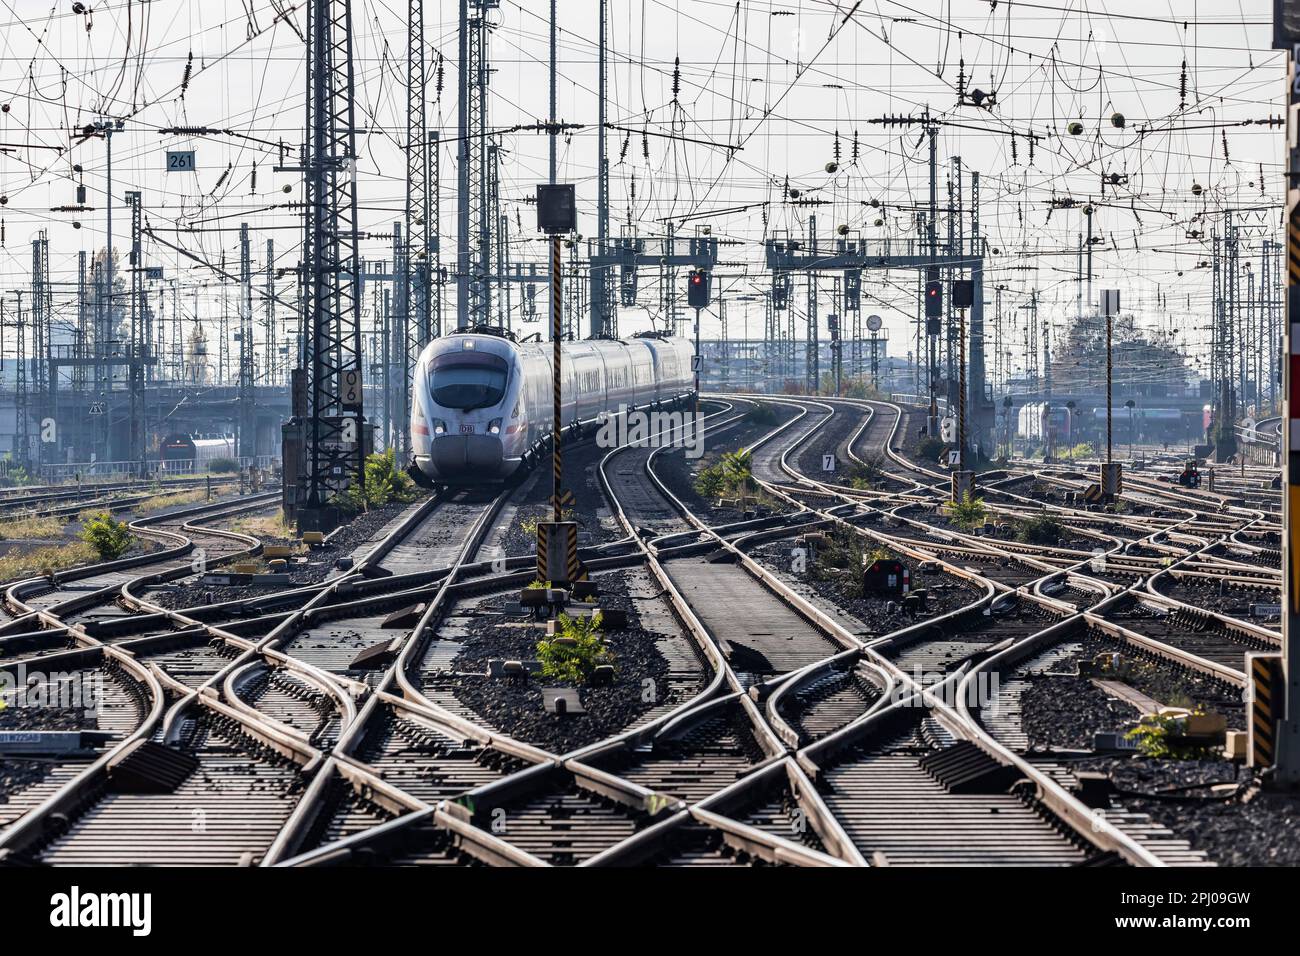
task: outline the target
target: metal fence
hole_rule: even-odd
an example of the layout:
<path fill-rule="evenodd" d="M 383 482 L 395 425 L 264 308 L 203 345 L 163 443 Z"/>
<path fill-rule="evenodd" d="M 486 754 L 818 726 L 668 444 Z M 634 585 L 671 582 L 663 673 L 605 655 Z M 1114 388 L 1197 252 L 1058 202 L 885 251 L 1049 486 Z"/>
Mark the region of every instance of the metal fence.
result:
<path fill-rule="evenodd" d="M 147 460 L 143 461 L 107 461 L 42 464 L 33 471 L 42 481 L 52 484 L 77 480 L 84 481 L 122 479 L 130 477 L 167 477 L 218 474 L 209 471 L 208 463 L 196 463 L 193 459 L 176 461 Z M 273 456 L 257 456 L 234 459 L 239 463 L 241 471 L 254 467 L 261 471 L 276 470 L 281 461 Z M 9 468 L 5 468 L 0 475 L 7 475 Z M 7 465 L 12 463 L 0 462 Z"/>

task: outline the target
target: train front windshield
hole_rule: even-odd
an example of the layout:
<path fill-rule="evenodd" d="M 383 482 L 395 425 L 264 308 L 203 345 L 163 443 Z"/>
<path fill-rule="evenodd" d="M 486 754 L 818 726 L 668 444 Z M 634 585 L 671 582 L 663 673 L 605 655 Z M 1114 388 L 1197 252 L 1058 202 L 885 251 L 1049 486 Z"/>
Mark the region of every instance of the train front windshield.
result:
<path fill-rule="evenodd" d="M 441 355 L 434 359 L 430 376 L 430 390 L 434 403 L 442 407 L 466 411 L 494 406 L 504 398 L 509 367 L 505 360 L 494 355 L 466 350 L 461 352 Z"/>

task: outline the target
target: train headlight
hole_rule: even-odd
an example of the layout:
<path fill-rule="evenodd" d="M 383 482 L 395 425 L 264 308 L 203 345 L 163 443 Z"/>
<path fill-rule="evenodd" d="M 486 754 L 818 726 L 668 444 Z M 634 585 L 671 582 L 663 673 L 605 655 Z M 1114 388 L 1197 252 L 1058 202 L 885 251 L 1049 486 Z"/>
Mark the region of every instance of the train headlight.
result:
<path fill-rule="evenodd" d="M 433 433 L 436 435 L 442 435 L 446 433 L 447 429 L 446 423 L 442 420 L 438 419 L 434 419 L 433 426 Z"/>
<path fill-rule="evenodd" d="M 488 433 L 491 435 L 500 435 L 502 424 L 502 418 L 491 420 L 488 426 Z"/>

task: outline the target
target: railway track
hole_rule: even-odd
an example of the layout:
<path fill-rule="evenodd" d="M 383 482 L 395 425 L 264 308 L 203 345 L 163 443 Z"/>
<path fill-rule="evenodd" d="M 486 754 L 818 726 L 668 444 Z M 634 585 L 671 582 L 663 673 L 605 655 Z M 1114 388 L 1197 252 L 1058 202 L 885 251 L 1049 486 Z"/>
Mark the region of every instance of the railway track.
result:
<path fill-rule="evenodd" d="M 146 563 L 14 584 L 5 593 L 14 619 L 0 626 L 10 665 L 59 664 L 109 683 L 94 745 L 69 758 L 17 769 L 5 779 L 0 854 L 31 863 L 547 865 L 1197 865 L 1207 860 L 1176 835 L 1118 806 L 1099 822 L 1067 765 L 1037 751 L 1017 709 L 1034 676 L 1104 645 L 1227 701 L 1243 679 L 1241 655 L 1273 645 L 1266 627 L 1191 606 L 1201 576 L 1233 569 L 1231 587 L 1267 598 L 1274 584 L 1256 560 L 1273 546 L 1264 510 L 1207 511 L 1203 503 L 1142 486 L 1127 514 L 1101 515 L 1076 505 L 1074 476 L 1004 473 L 987 478 L 991 527 L 955 528 L 940 511 L 947 476 L 900 453 L 906 411 L 890 403 L 763 397 L 782 412 L 773 426 L 755 425 L 756 396 L 717 401 L 706 422 L 710 442 L 745 441 L 765 505 L 732 513 L 684 494 L 690 466 L 670 441 L 589 453 L 583 471 L 604 492 L 582 549 L 604 604 L 627 609 L 629 633 L 611 638 L 616 651 L 656 663 L 653 696 L 633 707 L 608 705 L 597 688 L 583 692 L 590 719 L 545 716 L 539 683 L 518 694 L 493 673 L 510 652 L 527 654 L 541 627 L 518 609 L 516 593 L 533 575 L 533 556 L 512 529 L 545 494 L 536 478 L 496 496 L 441 495 L 407 509 L 320 582 L 245 601 L 200 602 L 176 612 L 150 602 L 157 583 L 193 576 L 186 554 L 200 546 L 217 563 L 257 549 L 257 541 L 218 527 L 258 502 L 141 525 L 164 546 Z M 860 549 L 882 548 L 912 563 L 929 598 L 923 609 L 849 600 L 831 583 L 809 579 L 785 560 L 800 543 L 827 534 Z M 1043 501 L 1065 530 L 1058 544 L 1018 543 L 996 527 L 1041 512 Z M 141 751 L 172 767 L 137 793 L 129 784 Z M 991 707 L 970 706 L 977 679 L 995 673 L 1005 680 Z M 1061 492 L 1035 497 L 1043 481 Z"/>

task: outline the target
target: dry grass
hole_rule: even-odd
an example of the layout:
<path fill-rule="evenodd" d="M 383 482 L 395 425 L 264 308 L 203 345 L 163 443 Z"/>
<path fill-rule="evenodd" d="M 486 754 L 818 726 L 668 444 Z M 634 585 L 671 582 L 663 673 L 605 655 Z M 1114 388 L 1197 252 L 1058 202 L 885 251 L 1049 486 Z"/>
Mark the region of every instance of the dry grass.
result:
<path fill-rule="evenodd" d="M 282 512 L 276 512 L 275 514 L 242 518 L 233 523 L 231 527 L 234 531 L 261 538 L 280 539 L 296 539 L 297 533 L 294 525 L 285 521 Z"/>
<path fill-rule="evenodd" d="M 0 520 L 0 540 L 23 540 L 59 538 L 63 534 L 64 519 L 56 517 L 20 516 L 5 520 Z"/>
<path fill-rule="evenodd" d="M 0 556 L 0 581 L 16 580 L 44 573 L 50 570 L 60 570 L 95 563 L 99 557 L 89 544 L 79 541 L 63 545 L 42 547 L 23 552 L 15 548 Z"/>
<path fill-rule="evenodd" d="M 205 488 L 165 494 L 146 499 L 134 508 L 136 515 L 147 515 L 170 508 L 206 500 L 207 496 Z"/>

